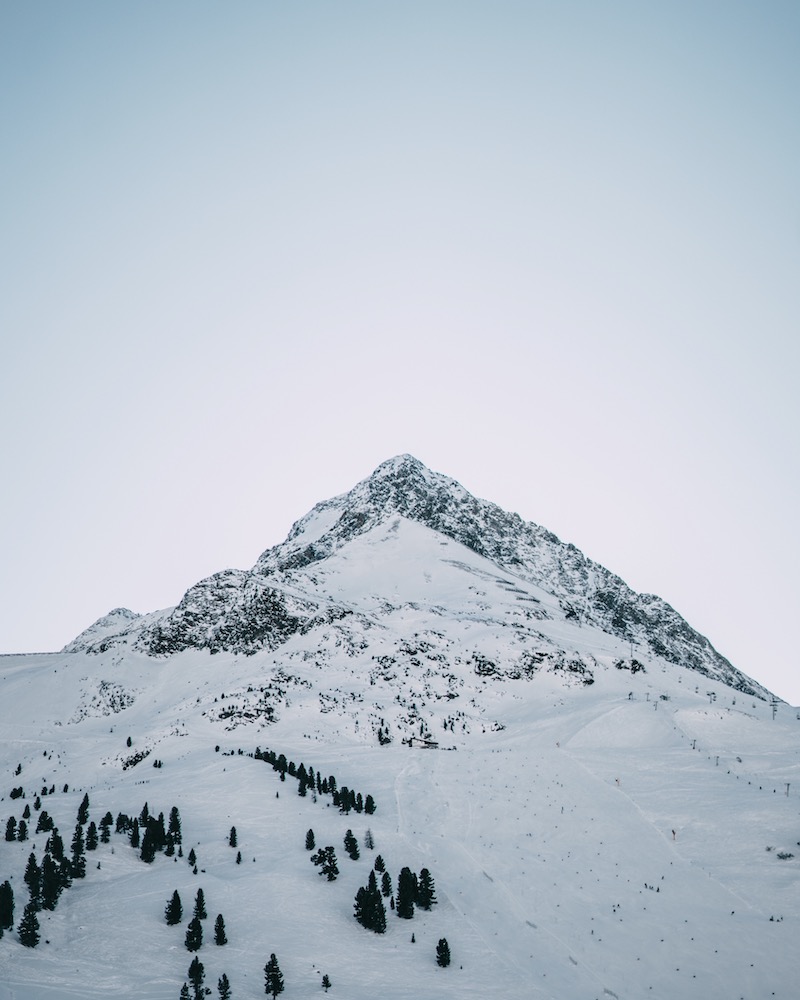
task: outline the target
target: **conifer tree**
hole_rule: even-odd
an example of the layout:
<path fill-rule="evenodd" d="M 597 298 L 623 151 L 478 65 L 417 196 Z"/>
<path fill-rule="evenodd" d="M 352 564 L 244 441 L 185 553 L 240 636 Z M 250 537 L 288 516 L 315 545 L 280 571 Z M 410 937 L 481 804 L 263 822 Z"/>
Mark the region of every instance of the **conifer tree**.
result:
<path fill-rule="evenodd" d="M 43 810 L 39 813 L 35 833 L 46 832 L 53 829 L 53 822 L 46 810 Z"/>
<path fill-rule="evenodd" d="M 97 848 L 98 842 L 98 835 L 97 828 L 93 820 L 87 828 L 86 837 L 86 844 L 85 842 L 86 851 L 93 851 Z"/>
<path fill-rule="evenodd" d="M 226 937 L 224 921 L 222 914 L 218 914 L 215 923 L 215 945 L 222 946 L 227 944 L 227 937 Z"/>
<path fill-rule="evenodd" d="M 10 882 L 7 880 L 0 884 L 0 929 L 9 929 L 13 927 L 14 904 L 14 895 Z"/>
<path fill-rule="evenodd" d="M 414 906 L 417 895 L 417 882 L 416 875 L 407 867 L 403 867 L 398 878 L 397 888 L 396 911 L 399 918 L 410 919 L 414 916 Z"/>
<path fill-rule="evenodd" d="M 375 857 L 374 868 L 376 871 L 383 872 L 385 871 L 385 864 L 382 856 L 379 854 Z"/>
<path fill-rule="evenodd" d="M 391 897 L 393 890 L 391 878 L 388 872 L 384 871 L 382 875 L 381 886 L 381 892 L 384 897 Z"/>
<path fill-rule="evenodd" d="M 49 853 L 45 853 L 41 868 L 41 902 L 42 908 L 50 911 L 54 910 L 63 888 L 60 867 L 54 862 Z"/>
<path fill-rule="evenodd" d="M 231 987 L 227 976 L 224 972 L 218 981 L 218 992 L 219 1000 L 230 1000 L 231 996 Z"/>
<path fill-rule="evenodd" d="M 198 888 L 194 908 L 194 916 L 201 920 L 206 919 L 207 913 L 205 904 L 204 895 L 202 888 Z"/>
<path fill-rule="evenodd" d="M 188 971 L 188 979 L 193 988 L 195 1000 L 202 1000 L 205 996 L 204 981 L 205 971 L 203 965 L 195 955 Z"/>
<path fill-rule="evenodd" d="M 364 838 L 364 844 L 365 848 L 369 850 L 373 850 L 375 845 L 373 836 L 372 831 L 368 828 L 365 833 Z"/>
<path fill-rule="evenodd" d="M 194 867 L 196 864 L 196 855 L 194 849 L 195 848 L 191 848 L 187 858 L 187 861 L 190 867 Z"/>
<path fill-rule="evenodd" d="M 183 914 L 182 902 L 176 888 L 167 904 L 165 910 L 165 920 L 168 925 L 175 925 L 181 922 Z"/>
<path fill-rule="evenodd" d="M 175 844 L 181 844 L 181 824 L 179 811 L 177 807 L 173 806 L 170 812 L 168 831 L 171 835 Z"/>
<path fill-rule="evenodd" d="M 185 946 L 187 950 L 196 952 L 202 947 L 203 937 L 202 925 L 200 921 L 197 917 L 193 917 L 188 925 L 185 937 Z"/>
<path fill-rule="evenodd" d="M 274 1000 L 284 989 L 284 985 L 283 976 L 279 967 L 275 954 L 273 952 L 264 968 L 265 978 L 265 994 L 272 994 Z"/>
<path fill-rule="evenodd" d="M 374 814 L 376 808 L 374 800 L 371 794 L 367 794 L 364 805 L 364 812 L 369 815 Z"/>
<path fill-rule="evenodd" d="M 327 992 L 327 990 L 332 986 L 329 976 L 326 974 L 323 976 L 321 984 L 323 989 Z"/>
<path fill-rule="evenodd" d="M 130 844 L 132 848 L 137 849 L 140 847 L 140 828 L 138 819 L 134 818 L 131 829 L 130 840 Z"/>
<path fill-rule="evenodd" d="M 240 851 L 237 851 L 236 860 L 236 864 L 241 864 L 242 862 L 242 856 Z"/>
<path fill-rule="evenodd" d="M 41 870 L 36 860 L 34 853 L 30 853 L 24 875 L 24 880 L 29 889 L 31 902 L 38 909 L 41 891 Z"/>
<path fill-rule="evenodd" d="M 7 821 L 5 833 L 5 841 L 10 842 L 16 840 L 16 830 L 17 822 L 15 816 L 10 816 Z"/>
<path fill-rule="evenodd" d="M 71 867 L 72 877 L 76 879 L 84 878 L 86 873 L 86 862 L 84 850 L 84 840 L 83 829 L 81 825 L 77 824 L 75 830 L 71 846 L 72 854 L 72 860 Z"/>
<path fill-rule="evenodd" d="M 306 834 L 305 845 L 306 850 L 313 850 L 315 847 L 315 838 L 314 834 L 313 829 L 309 829 Z"/>
<path fill-rule="evenodd" d="M 344 845 L 349 857 L 353 860 L 357 860 L 360 858 L 360 854 L 356 838 L 353 834 L 352 830 L 348 829 L 344 837 Z"/>
<path fill-rule="evenodd" d="M 57 828 L 53 828 L 49 838 L 46 843 L 45 850 L 50 853 L 54 861 L 59 862 L 64 861 L 64 848 L 63 841 Z"/>
<path fill-rule="evenodd" d="M 385 933 L 386 927 L 386 913 L 381 895 L 377 888 L 374 872 L 371 872 L 371 885 L 359 888 L 354 902 L 354 914 L 357 921 L 366 928 L 380 934 Z"/>
<path fill-rule="evenodd" d="M 235 826 L 232 826 L 230 830 L 229 839 L 229 846 L 233 847 L 237 847 L 237 834 Z"/>
<path fill-rule="evenodd" d="M 420 908 L 428 911 L 436 902 L 434 882 L 432 876 L 427 868 L 423 868 L 420 873 L 418 881 L 416 901 Z"/>
<path fill-rule="evenodd" d="M 443 938 L 438 941 L 436 949 L 436 956 L 437 964 L 441 967 L 445 967 L 449 966 L 451 959 L 450 951 L 447 939 Z"/>
<path fill-rule="evenodd" d="M 29 902 L 25 907 L 22 919 L 18 928 L 19 940 L 26 947 L 33 948 L 37 946 L 40 939 L 38 919 L 36 913 L 36 906 L 33 902 Z"/>
<path fill-rule="evenodd" d="M 79 808 L 77 818 L 77 823 L 82 826 L 86 824 L 88 820 L 89 808 L 89 800 L 88 793 L 85 793 Z"/>
<path fill-rule="evenodd" d="M 19 822 L 17 829 L 17 840 L 21 842 L 28 840 L 28 830 L 26 821 L 22 818 Z"/>
<path fill-rule="evenodd" d="M 333 846 L 330 845 L 318 850 L 315 854 L 311 856 L 311 861 L 320 868 L 320 874 L 325 875 L 328 881 L 335 881 L 339 873 L 338 864 Z"/>
<path fill-rule="evenodd" d="M 190 995 L 189 987 L 187 982 L 184 982 L 180 992 L 180 1000 L 191 1000 Z"/>

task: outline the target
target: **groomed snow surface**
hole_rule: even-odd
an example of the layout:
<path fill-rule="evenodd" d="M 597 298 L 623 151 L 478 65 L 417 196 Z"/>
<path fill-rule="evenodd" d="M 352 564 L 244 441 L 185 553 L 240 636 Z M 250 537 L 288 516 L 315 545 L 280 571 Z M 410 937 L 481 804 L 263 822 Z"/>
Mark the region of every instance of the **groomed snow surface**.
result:
<path fill-rule="evenodd" d="M 63 894 L 54 912 L 40 912 L 42 941 L 35 950 L 21 946 L 15 927 L 0 940 L 1 1000 L 114 997 L 177 1000 L 192 957 L 183 942 L 197 888 L 203 888 L 208 912 L 200 957 L 213 995 L 224 971 L 235 999 L 264 997 L 264 965 L 274 951 L 284 975 L 286 999 L 320 997 L 323 973 L 331 978 L 330 996 L 352 1000 L 491 997 L 565 1000 L 794 999 L 800 980 L 800 953 L 796 945 L 800 915 L 800 722 L 789 706 L 772 707 L 693 673 L 653 661 L 639 674 L 607 668 L 591 686 L 567 685 L 550 673 L 519 680 L 489 678 L 425 705 L 426 726 L 440 749 L 377 744 L 369 719 L 388 710 L 380 684 L 356 683 L 357 661 L 290 667 L 299 676 L 316 669 L 339 700 L 320 702 L 321 680 L 293 685 L 274 722 L 218 719 L 223 694 L 265 684 L 275 673 L 275 657 L 188 652 L 161 661 L 115 652 L 1 657 L 0 820 L 18 819 L 44 785 L 57 791 L 41 799 L 69 847 L 84 792 L 96 824 L 104 814 L 181 811 L 184 856 L 194 847 L 199 870 L 162 854 L 146 865 L 121 833 L 87 856 L 87 875 Z M 388 933 L 376 936 L 353 919 L 353 900 L 379 852 L 395 882 L 401 866 L 431 869 L 439 904 L 407 921 L 388 911 Z M 377 813 L 340 815 L 327 796 L 299 798 L 295 778 L 282 782 L 269 765 L 249 756 L 260 745 L 375 798 Z M 31 849 L 41 864 L 46 834 L 35 834 L 35 811 L 27 843 L 0 841 L 0 881 L 12 880 L 17 925 L 28 896 L 22 877 Z M 341 876 L 333 883 L 323 882 L 303 845 L 310 827 L 319 846 L 335 845 Z M 185 906 L 181 926 L 167 927 L 163 909 L 176 888 Z M 362 858 L 351 862 L 341 842 L 348 827 L 358 838 Z M 449 942 L 453 964 L 439 969 L 434 950 L 441 936 Z M 470 731 L 443 730 L 456 709 L 465 709 Z M 222 912 L 229 944 L 215 947 L 212 926 Z M 124 757 L 149 748 L 150 756 L 123 770 Z M 227 842 L 231 825 L 237 829 L 242 865 Z M 369 827 L 376 849 L 363 845 Z M 26 798 L 9 798 L 22 785 Z"/>

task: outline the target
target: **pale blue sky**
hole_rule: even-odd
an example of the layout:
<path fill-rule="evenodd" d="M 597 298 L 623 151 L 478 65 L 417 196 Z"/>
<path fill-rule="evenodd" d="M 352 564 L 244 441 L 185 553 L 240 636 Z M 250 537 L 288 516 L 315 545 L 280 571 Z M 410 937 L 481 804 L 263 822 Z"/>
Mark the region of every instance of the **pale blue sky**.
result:
<path fill-rule="evenodd" d="M 143 611 L 174 604 L 196 579 L 229 565 L 247 567 L 317 501 L 347 489 L 390 455 L 407 451 L 479 494 L 550 528 L 642 590 L 663 595 L 740 668 L 796 704 L 800 702 L 796 620 L 798 605 L 798 334 L 800 314 L 800 7 L 796 3 L 448 2 L 0 2 L 0 559 L 0 652 L 57 648 L 116 604 Z"/>

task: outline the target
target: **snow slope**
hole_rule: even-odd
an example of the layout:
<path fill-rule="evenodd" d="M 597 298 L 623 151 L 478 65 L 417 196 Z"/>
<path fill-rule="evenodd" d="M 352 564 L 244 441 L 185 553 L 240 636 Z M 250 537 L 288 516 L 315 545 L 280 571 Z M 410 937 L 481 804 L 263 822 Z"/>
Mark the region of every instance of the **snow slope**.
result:
<path fill-rule="evenodd" d="M 197 851 L 198 873 L 182 858 L 159 855 L 147 865 L 121 832 L 88 856 L 87 875 L 64 893 L 53 913 L 39 912 L 43 939 L 36 949 L 23 948 L 14 929 L 0 938 L 0 1000 L 113 997 L 177 1000 L 192 957 L 183 944 L 189 913 L 178 928 L 165 925 L 164 906 L 176 888 L 189 912 L 198 886 L 203 888 L 209 913 L 201 952 L 209 988 L 226 972 L 236 998 L 264 996 L 263 965 L 274 951 L 286 979 L 286 998 L 320 996 L 322 974 L 330 975 L 333 995 L 351 1000 L 476 997 L 638 1000 L 794 998 L 800 974 L 796 940 L 800 908 L 800 721 L 796 712 L 729 665 L 685 623 L 659 647 L 665 620 L 614 629 L 588 596 L 576 617 L 553 562 L 502 557 L 505 517 L 478 500 L 470 525 L 484 525 L 468 546 L 452 518 L 455 487 L 402 457 L 348 495 L 320 505 L 250 572 L 230 571 L 194 587 L 176 608 L 140 617 L 118 609 L 59 654 L 0 656 L 0 819 L 32 810 L 29 841 L 0 841 L 0 879 L 14 886 L 17 925 L 27 896 L 23 875 L 31 850 L 42 860 L 46 834 L 35 834 L 37 793 L 69 846 L 83 794 L 88 792 L 91 816 L 181 811 L 184 854 Z M 389 912 L 386 935 L 367 932 L 353 919 L 353 899 L 379 853 L 395 881 L 402 866 L 431 869 L 439 903 L 408 922 Z M 376 813 L 340 813 L 326 794 L 299 796 L 297 782 L 254 756 L 257 748 L 272 750 L 375 798 Z M 321 880 L 303 844 L 311 827 L 318 846 L 335 845 L 341 874 L 332 884 Z M 454 958 L 449 969 L 436 966 L 435 946 L 445 936 Z M 212 933 L 216 913 L 224 914 L 229 944 L 217 948 Z M 342 846 L 348 828 L 360 841 L 361 859 L 351 862 Z M 411 475 L 406 502 L 400 497 L 397 469 Z M 237 827 L 241 864 L 227 841 L 231 825 Z M 376 848 L 364 848 L 368 828 Z"/>

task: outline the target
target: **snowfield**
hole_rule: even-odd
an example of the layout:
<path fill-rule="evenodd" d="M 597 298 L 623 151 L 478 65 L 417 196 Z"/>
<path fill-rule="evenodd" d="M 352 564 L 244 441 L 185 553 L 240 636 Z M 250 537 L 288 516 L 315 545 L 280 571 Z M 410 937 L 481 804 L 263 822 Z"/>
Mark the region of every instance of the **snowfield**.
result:
<path fill-rule="evenodd" d="M 470 504 L 447 481 L 412 467 L 414 506 L 387 495 L 386 476 L 318 506 L 252 571 L 200 582 L 176 608 L 141 616 L 116 608 L 59 653 L 0 657 L 0 819 L 20 821 L 29 806 L 28 840 L 0 840 L 0 883 L 9 880 L 15 897 L 14 927 L 0 938 L 0 1000 L 110 997 L 177 1000 L 193 956 L 183 944 L 198 887 L 208 909 L 200 958 L 212 997 L 224 972 L 235 999 L 264 997 L 264 964 L 276 953 L 289 999 L 318 997 L 329 975 L 332 997 L 360 1000 L 503 998 L 510 1000 L 762 1000 L 794 1000 L 800 980 L 800 714 L 739 673 L 658 599 L 641 599 L 614 583 L 620 603 L 613 618 L 609 574 L 540 530 L 525 537 L 542 546 L 556 580 L 552 587 L 510 536 L 514 518 L 486 505 L 456 531 L 453 511 Z M 84 794 L 96 825 L 105 814 L 181 811 L 183 858 L 159 853 L 148 865 L 122 832 L 87 854 L 87 874 L 63 893 L 54 911 L 39 911 L 41 942 L 24 948 L 16 931 L 29 895 L 23 877 L 32 850 L 41 865 L 48 833 L 34 833 L 42 809 L 54 819 L 68 852 Z M 406 921 L 387 907 L 387 933 L 376 935 L 355 922 L 352 903 L 380 854 L 395 886 L 402 866 L 434 875 L 437 904 Z M 329 793 L 298 795 L 298 780 L 256 757 L 258 747 L 375 799 L 376 812 L 340 812 Z M 318 846 L 334 845 L 341 874 L 334 882 L 321 878 L 304 843 L 310 828 Z M 166 926 L 164 908 L 177 888 L 185 911 L 180 926 Z M 434 952 L 441 937 L 448 940 L 453 963 L 440 969 Z M 228 944 L 213 944 L 214 919 L 224 916 Z M 351 861 L 342 842 L 351 828 L 362 856 Z M 386 465 L 408 472 L 406 458 Z"/>

